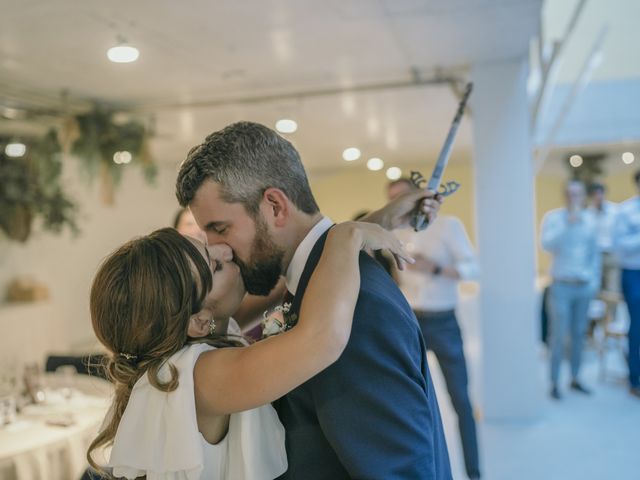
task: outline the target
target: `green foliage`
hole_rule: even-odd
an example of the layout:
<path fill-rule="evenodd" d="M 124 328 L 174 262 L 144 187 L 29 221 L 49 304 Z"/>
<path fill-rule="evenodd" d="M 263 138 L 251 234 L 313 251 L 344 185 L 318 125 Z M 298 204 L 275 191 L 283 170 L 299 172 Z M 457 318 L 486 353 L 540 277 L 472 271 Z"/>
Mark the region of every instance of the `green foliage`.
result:
<path fill-rule="evenodd" d="M 129 151 L 133 156 L 131 164 L 138 164 L 142 167 L 146 182 L 152 183 L 157 173 L 157 169 L 145 152 L 146 131 L 145 126 L 138 122 L 130 120 L 123 122 L 114 121 L 115 114 L 113 111 L 97 107 L 88 113 L 75 116 L 78 125 L 80 137 L 73 143 L 72 152 L 79 157 L 85 178 L 91 182 L 102 173 L 105 168 L 116 186 L 120 183 L 123 171 L 127 166 L 119 165 L 113 161 L 114 154 L 119 151 Z"/>
<path fill-rule="evenodd" d="M 116 164 L 113 160 L 115 152 L 127 151 L 132 155 L 130 164 L 139 164 L 148 183 L 152 183 L 158 171 L 149 154 L 147 146 L 147 133 L 143 124 L 132 120 L 117 122 L 115 112 L 96 107 L 92 112 L 69 118 L 58 132 L 52 128 L 41 140 L 28 142 L 26 155 L 19 158 L 12 158 L 5 155 L 4 148 L 8 142 L 7 138 L 0 138 L 0 228 L 12 239 L 23 242 L 29 238 L 34 221 L 40 220 L 44 229 L 58 234 L 67 226 L 75 235 L 79 231 L 76 222 L 78 208 L 65 192 L 61 183 L 62 165 L 61 142 L 76 155 L 80 163 L 81 171 L 89 182 L 101 177 L 103 188 L 106 184 L 109 190 L 103 199 L 112 197 L 114 185 L 119 184 L 123 173 L 129 166 Z"/>
<path fill-rule="evenodd" d="M 0 156 L 0 227 L 10 238 L 23 242 L 30 236 L 32 224 L 36 219 L 40 219 L 45 230 L 59 233 L 67 226 L 74 234 L 79 231 L 76 222 L 77 208 L 73 200 L 68 197 L 61 186 L 62 160 L 55 130 L 50 130 L 43 139 L 30 143 L 25 157 L 13 158 L 4 155 L 4 145 L 8 142 L 0 140 L 1 151 Z"/>

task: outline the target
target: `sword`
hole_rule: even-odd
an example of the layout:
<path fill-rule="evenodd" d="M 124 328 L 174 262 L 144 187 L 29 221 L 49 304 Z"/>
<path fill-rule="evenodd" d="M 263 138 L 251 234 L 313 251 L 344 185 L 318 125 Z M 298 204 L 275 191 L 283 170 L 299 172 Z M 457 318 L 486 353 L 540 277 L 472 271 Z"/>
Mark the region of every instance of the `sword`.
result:
<path fill-rule="evenodd" d="M 460 102 L 451 126 L 432 173 L 431 177 L 426 186 L 426 190 L 430 190 L 435 192 L 439 195 L 445 197 L 455 193 L 461 186 L 458 182 L 452 181 L 442 184 L 442 178 L 449 159 L 454 140 L 466 106 L 469 97 L 472 91 L 473 85 L 470 81 L 466 86 L 465 92 Z M 412 215 L 410 223 L 416 232 L 426 229 L 429 223 L 426 216 L 422 211 L 422 201 L 420 201 Z M 426 179 L 418 172 L 412 170 L 410 179 L 417 188 L 423 189 Z"/>

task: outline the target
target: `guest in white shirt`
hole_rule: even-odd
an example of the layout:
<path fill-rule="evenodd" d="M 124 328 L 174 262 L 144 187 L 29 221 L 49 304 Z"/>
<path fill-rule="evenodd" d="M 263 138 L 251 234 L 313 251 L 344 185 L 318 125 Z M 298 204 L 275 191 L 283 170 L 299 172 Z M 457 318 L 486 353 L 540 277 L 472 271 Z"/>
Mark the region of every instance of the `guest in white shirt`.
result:
<path fill-rule="evenodd" d="M 467 475 L 472 479 L 480 478 L 478 446 L 473 410 L 468 393 L 468 376 L 462 338 L 455 311 L 458 301 L 457 287 L 460 280 L 474 280 L 479 276 L 479 270 L 474 251 L 462 223 L 455 217 L 441 215 L 422 232 L 410 230 L 395 230 L 396 234 L 416 261 L 398 274 L 400 288 L 414 311 L 421 328 L 426 347 L 434 353 L 442 370 L 451 399 L 458 418 Z M 414 188 L 410 180 L 403 178 L 390 183 L 387 189 L 388 199 L 392 200 Z"/>
<path fill-rule="evenodd" d="M 551 271 L 552 282 L 547 300 L 547 306 L 550 318 L 551 372 L 551 396 L 555 399 L 561 398 L 558 386 L 560 368 L 564 355 L 564 341 L 569 330 L 571 341 L 571 355 L 570 359 L 572 380 L 570 386 L 572 390 L 586 394 L 592 393 L 580 383 L 579 376 L 589 303 L 600 286 L 600 253 L 595 220 L 592 214 L 584 208 L 585 198 L 585 187 L 580 181 L 571 181 L 566 184 L 565 193 L 566 207 L 548 212 L 543 219 L 541 231 L 541 246 L 553 256 Z"/>
<path fill-rule="evenodd" d="M 619 291 L 620 280 L 619 269 L 616 256 L 614 252 L 614 243 L 613 236 L 618 208 L 618 204 L 606 200 L 606 187 L 601 183 L 595 182 L 589 185 L 588 191 L 590 203 L 589 211 L 593 214 L 595 219 L 598 239 L 598 244 L 602 257 L 602 282 L 601 289 L 607 291 Z"/>
<path fill-rule="evenodd" d="M 636 195 L 620 204 L 619 211 L 615 227 L 614 244 L 622 272 L 622 290 L 629 311 L 630 323 L 628 335 L 629 349 L 628 357 L 630 389 L 632 395 L 640 398 L 640 197 Z M 636 185 L 640 190 L 640 170 L 634 176 Z"/>

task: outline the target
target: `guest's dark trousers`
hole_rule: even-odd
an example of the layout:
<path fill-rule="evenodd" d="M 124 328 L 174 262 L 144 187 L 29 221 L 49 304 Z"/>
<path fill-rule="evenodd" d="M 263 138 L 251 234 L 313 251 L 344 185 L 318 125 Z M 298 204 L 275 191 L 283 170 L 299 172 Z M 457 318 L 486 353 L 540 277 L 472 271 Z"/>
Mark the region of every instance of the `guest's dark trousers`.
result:
<path fill-rule="evenodd" d="M 628 354 L 629 374 L 630 386 L 636 388 L 640 387 L 640 270 L 630 270 L 624 269 L 622 272 L 622 287 L 623 293 L 628 309 L 630 321 L 628 336 L 629 350 Z"/>
<path fill-rule="evenodd" d="M 422 311 L 414 311 L 421 328 L 427 349 L 433 351 L 441 368 L 452 403 L 458 417 L 458 423 L 463 450 L 467 475 L 471 478 L 480 478 L 478 446 L 474 416 L 468 393 L 468 374 L 463 349 L 463 343 L 460 330 L 454 310 L 436 312 Z"/>

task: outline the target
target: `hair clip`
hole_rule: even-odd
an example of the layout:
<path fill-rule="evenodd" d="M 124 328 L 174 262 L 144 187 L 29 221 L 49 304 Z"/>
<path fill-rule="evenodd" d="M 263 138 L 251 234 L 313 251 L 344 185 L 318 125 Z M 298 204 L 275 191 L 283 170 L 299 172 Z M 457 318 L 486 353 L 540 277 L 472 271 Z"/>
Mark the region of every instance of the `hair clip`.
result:
<path fill-rule="evenodd" d="M 128 360 L 133 360 L 137 359 L 137 355 L 130 354 L 126 353 L 120 353 L 118 354 Z"/>

